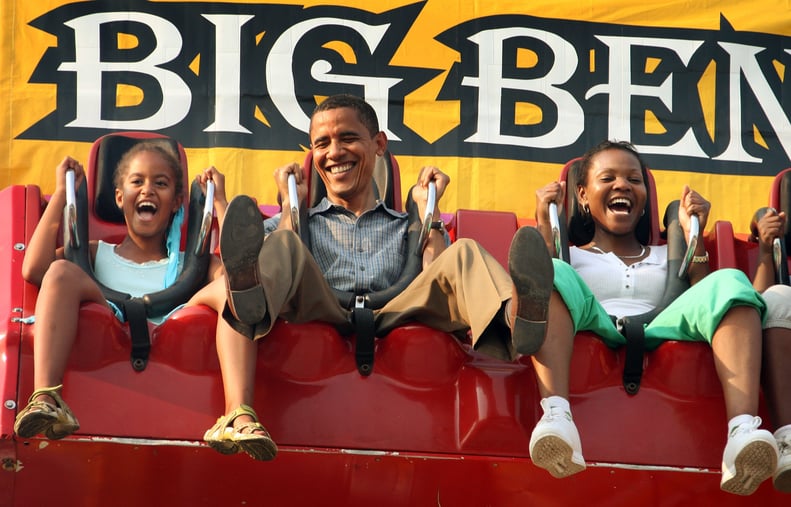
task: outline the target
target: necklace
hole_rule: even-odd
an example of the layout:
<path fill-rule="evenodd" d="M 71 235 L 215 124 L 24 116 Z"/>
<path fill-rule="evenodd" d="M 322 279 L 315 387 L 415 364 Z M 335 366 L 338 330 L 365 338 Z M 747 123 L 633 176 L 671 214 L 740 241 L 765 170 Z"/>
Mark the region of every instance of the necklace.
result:
<path fill-rule="evenodd" d="M 621 259 L 639 259 L 645 254 L 646 250 L 645 246 L 641 244 L 641 252 L 636 255 L 619 255 L 612 252 L 606 252 L 596 246 L 591 246 L 590 249 L 598 252 L 602 254 L 612 253 Z"/>

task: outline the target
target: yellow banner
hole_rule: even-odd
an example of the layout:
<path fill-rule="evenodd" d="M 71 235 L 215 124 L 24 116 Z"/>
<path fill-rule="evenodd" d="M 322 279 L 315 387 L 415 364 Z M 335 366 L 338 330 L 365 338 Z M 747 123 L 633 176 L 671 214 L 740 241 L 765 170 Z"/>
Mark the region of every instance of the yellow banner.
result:
<path fill-rule="evenodd" d="M 0 126 L 0 188 L 16 184 L 39 184 L 46 194 L 54 189 L 53 168 L 67 154 L 85 161 L 92 140 L 112 131 L 148 130 L 173 136 L 185 145 L 191 175 L 212 164 L 226 175 L 229 194 L 248 193 L 264 204 L 277 201 L 271 174 L 277 166 L 304 158 L 310 109 L 326 95 L 343 91 L 365 96 L 374 105 L 401 166 L 404 193 L 422 165 L 437 165 L 450 175 L 452 183 L 441 204 L 446 213 L 461 208 L 512 210 L 522 217 L 534 216 L 534 189 L 556 178 L 562 164 L 604 138 L 631 139 L 656 174 L 660 208 L 678 196 L 687 183 L 714 203 L 710 220 L 730 220 L 738 232 L 746 232 L 754 209 L 766 204 L 772 177 L 791 161 L 791 11 L 787 2 L 723 1 L 698 7 L 682 0 L 649 5 L 623 1 L 577 2 L 537 1 L 385 1 L 289 2 L 185 2 L 173 1 L 83 2 L 17 0 L 0 3 L 2 38 L 0 87 L 6 119 Z"/>

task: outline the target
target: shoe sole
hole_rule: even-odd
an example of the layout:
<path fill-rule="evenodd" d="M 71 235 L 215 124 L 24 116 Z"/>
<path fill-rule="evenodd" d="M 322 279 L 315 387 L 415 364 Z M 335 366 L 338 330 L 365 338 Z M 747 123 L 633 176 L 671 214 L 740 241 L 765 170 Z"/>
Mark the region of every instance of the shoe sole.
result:
<path fill-rule="evenodd" d="M 256 439 L 243 440 L 239 442 L 242 451 L 243 451 L 252 458 L 259 461 L 269 461 L 275 458 L 278 450 L 274 441 L 270 438 L 254 438 Z"/>
<path fill-rule="evenodd" d="M 15 433 L 21 438 L 31 438 L 39 434 L 44 433 L 57 423 L 57 417 L 51 416 L 41 413 L 30 413 L 22 420 L 18 421 L 18 422 L 14 429 Z"/>
<path fill-rule="evenodd" d="M 45 431 L 45 435 L 48 439 L 53 440 L 59 440 L 64 438 L 79 430 L 80 427 L 78 423 L 57 423 L 52 425 Z"/>
<path fill-rule="evenodd" d="M 564 478 L 585 470 L 586 466 L 578 463 L 573 460 L 573 450 L 562 438 L 552 435 L 548 435 L 537 440 L 530 450 L 530 455 L 534 465 L 547 470 L 554 478 Z"/>
<path fill-rule="evenodd" d="M 532 355 L 540 349 L 545 339 L 548 307 L 554 280 L 554 270 L 552 261 L 540 232 L 533 227 L 522 227 L 516 233 L 510 246 L 508 260 L 509 272 L 516 291 L 517 314 L 512 325 L 512 340 L 517 352 L 523 355 Z M 540 306 L 545 309 L 542 315 L 527 315 L 525 309 L 533 309 Z"/>
<path fill-rule="evenodd" d="M 777 463 L 777 456 L 775 448 L 767 442 L 761 441 L 756 441 L 748 444 L 741 450 L 734 461 L 734 467 L 735 471 L 732 477 L 725 479 L 721 484 L 721 490 L 731 493 L 744 496 L 750 495 L 755 492 L 762 482 L 771 476 L 775 470 Z"/>
<path fill-rule="evenodd" d="M 214 450 L 221 454 L 225 455 L 229 455 L 236 454 L 241 451 L 241 449 L 237 442 L 230 441 L 207 441 L 208 445 Z"/>
<path fill-rule="evenodd" d="M 266 314 L 266 302 L 263 289 L 258 282 L 258 256 L 264 240 L 265 231 L 261 214 L 254 201 L 247 196 L 241 195 L 234 198 L 227 209 L 222 228 L 220 243 L 220 253 L 225 272 L 229 307 L 236 318 L 245 324 L 253 325 L 263 320 Z"/>

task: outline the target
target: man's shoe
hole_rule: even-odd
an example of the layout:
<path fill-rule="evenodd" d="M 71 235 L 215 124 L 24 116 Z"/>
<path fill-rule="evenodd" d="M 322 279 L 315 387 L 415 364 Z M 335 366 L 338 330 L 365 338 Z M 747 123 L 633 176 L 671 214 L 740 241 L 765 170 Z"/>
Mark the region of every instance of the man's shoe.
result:
<path fill-rule="evenodd" d="M 731 430 L 723 455 L 721 489 L 727 492 L 740 495 L 751 495 L 765 479 L 769 478 L 776 470 L 778 459 L 778 451 L 776 441 L 772 434 L 765 430 L 758 429 L 761 423 L 760 417 L 754 417 L 751 422 L 738 425 Z"/>
<path fill-rule="evenodd" d="M 513 296 L 507 308 L 513 343 L 517 352 L 524 355 L 535 354 L 542 346 L 545 338 L 549 300 L 553 289 L 554 273 L 553 263 L 540 232 L 533 227 L 525 226 L 517 231 L 512 241 L 509 252 L 508 265 L 514 288 Z"/>
<path fill-rule="evenodd" d="M 264 240 L 265 232 L 262 215 L 254 201 L 249 196 L 239 195 L 230 202 L 226 210 L 220 238 L 220 252 L 225 271 L 228 305 L 234 316 L 243 323 L 253 325 L 261 321 L 265 316 L 267 307 L 264 292 L 259 280 L 258 258 Z"/>
<path fill-rule="evenodd" d="M 785 432 L 784 436 L 779 436 L 777 431 L 775 434 L 779 452 L 779 458 L 777 467 L 774 473 L 773 481 L 775 490 L 786 493 L 791 493 L 791 432 Z"/>
<path fill-rule="evenodd" d="M 581 444 L 578 431 L 572 419 L 570 412 L 561 407 L 551 406 L 547 399 L 541 399 L 541 405 L 545 412 L 534 428 L 531 436 L 529 448 L 530 457 L 535 465 L 548 471 L 553 477 L 564 478 L 585 470 L 586 466 L 581 450 Z"/>

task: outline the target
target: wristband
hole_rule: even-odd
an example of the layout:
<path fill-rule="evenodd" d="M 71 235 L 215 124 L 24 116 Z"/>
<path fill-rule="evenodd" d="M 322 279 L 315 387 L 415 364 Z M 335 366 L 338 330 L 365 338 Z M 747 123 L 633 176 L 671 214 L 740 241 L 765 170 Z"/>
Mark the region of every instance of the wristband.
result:
<path fill-rule="evenodd" d="M 693 256 L 691 262 L 694 263 L 702 264 L 710 262 L 709 261 L 709 256 L 708 252 L 705 252 L 705 254 L 701 256 Z"/>

